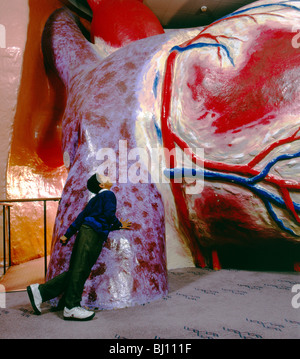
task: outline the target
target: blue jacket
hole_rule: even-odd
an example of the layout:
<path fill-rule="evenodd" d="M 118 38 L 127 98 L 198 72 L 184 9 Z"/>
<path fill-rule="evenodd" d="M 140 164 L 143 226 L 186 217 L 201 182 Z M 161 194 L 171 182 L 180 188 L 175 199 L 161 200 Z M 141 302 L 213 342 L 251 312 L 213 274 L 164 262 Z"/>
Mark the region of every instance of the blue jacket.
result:
<path fill-rule="evenodd" d="M 83 224 L 87 225 L 95 230 L 99 234 L 103 236 L 107 237 L 110 231 L 119 229 L 122 227 L 122 223 L 119 221 L 115 215 L 117 202 L 115 194 L 111 191 L 107 190 L 102 190 L 90 200 L 84 209 L 70 226 L 66 232 L 65 235 L 68 239 L 72 237 L 80 228 Z"/>

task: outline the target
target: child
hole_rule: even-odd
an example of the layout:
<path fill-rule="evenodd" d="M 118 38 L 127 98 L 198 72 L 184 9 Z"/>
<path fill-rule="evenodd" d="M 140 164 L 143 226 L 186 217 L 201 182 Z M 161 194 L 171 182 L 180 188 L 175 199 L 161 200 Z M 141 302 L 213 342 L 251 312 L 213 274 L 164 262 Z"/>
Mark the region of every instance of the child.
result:
<path fill-rule="evenodd" d="M 110 190 L 113 185 L 108 177 L 104 178 L 95 173 L 87 182 L 87 186 L 88 190 L 97 195 L 90 200 L 85 208 L 70 226 L 64 235 L 59 240 L 64 246 L 72 236 L 78 231 L 72 252 L 70 263 L 69 270 L 63 273 L 43 284 L 34 284 L 27 287 L 27 291 L 30 299 L 31 304 L 36 314 L 41 314 L 40 307 L 41 303 L 56 297 L 63 293 L 64 294 L 60 302 L 64 307 L 64 320 L 90 320 L 94 317 L 95 313 L 82 308 L 80 304 L 85 282 L 89 275 L 92 268 L 100 254 L 103 245 L 110 231 L 121 229 L 130 229 L 131 222 L 127 221 L 118 220 L 115 215 L 117 202 L 115 194 Z"/>

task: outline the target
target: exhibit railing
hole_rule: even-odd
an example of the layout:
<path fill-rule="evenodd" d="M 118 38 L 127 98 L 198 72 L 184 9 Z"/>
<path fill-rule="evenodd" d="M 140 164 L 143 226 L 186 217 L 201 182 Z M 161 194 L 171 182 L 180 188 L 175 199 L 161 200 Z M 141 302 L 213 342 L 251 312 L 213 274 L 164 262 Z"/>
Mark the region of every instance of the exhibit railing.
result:
<path fill-rule="evenodd" d="M 35 202 L 43 202 L 43 229 L 44 251 L 44 272 L 46 277 L 47 269 L 47 202 L 59 202 L 62 198 L 56 197 L 54 198 L 45 198 L 23 199 L 18 199 L 0 200 L 0 206 L 2 206 L 3 222 L 3 274 L 5 274 L 7 270 L 12 264 L 11 251 L 11 210 L 14 203 Z"/>

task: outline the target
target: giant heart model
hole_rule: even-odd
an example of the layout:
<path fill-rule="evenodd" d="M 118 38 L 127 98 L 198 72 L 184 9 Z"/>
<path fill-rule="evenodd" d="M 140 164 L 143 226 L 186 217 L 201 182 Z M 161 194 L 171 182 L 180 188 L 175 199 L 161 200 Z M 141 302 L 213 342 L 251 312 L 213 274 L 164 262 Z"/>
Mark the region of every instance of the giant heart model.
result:
<path fill-rule="evenodd" d="M 64 248 L 58 240 L 89 200 L 86 181 L 90 175 L 100 168 L 115 176 L 116 183 L 113 188 L 118 198 L 118 217 L 129 218 L 133 223 L 133 230 L 112 232 L 86 284 L 82 304 L 104 308 L 122 307 L 161 298 L 168 290 L 165 247 L 177 242 L 190 251 L 195 265 L 203 267 L 207 264 L 206 249 L 230 243 L 242 245 L 266 242 L 270 245 L 276 240 L 299 242 L 300 182 L 299 79 L 300 52 L 295 43 L 296 29 L 300 24 L 300 1 L 257 1 L 203 28 L 173 30 L 118 46 L 102 39 L 95 46 L 83 36 L 76 19 L 69 11 L 61 9 L 52 14 L 46 25 L 43 37 L 43 49 L 46 66 L 54 68 L 65 85 L 67 100 L 63 121 L 63 150 L 69 172 L 56 219 L 48 279 L 67 269 L 74 239 Z M 158 167 L 149 164 L 159 149 L 163 149 L 163 158 Z M 166 158 L 175 148 L 175 155 Z"/>

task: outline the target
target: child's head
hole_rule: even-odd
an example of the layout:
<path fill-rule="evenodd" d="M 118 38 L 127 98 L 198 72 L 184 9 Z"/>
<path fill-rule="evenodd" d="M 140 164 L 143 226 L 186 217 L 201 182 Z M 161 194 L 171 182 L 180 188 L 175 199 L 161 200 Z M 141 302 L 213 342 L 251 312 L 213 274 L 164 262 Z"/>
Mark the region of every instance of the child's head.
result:
<path fill-rule="evenodd" d="M 87 182 L 87 189 L 91 192 L 95 194 L 96 194 L 102 189 L 107 189 L 109 190 L 112 186 L 113 185 L 109 177 L 95 173 L 97 174 L 92 175 Z"/>

